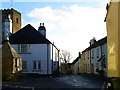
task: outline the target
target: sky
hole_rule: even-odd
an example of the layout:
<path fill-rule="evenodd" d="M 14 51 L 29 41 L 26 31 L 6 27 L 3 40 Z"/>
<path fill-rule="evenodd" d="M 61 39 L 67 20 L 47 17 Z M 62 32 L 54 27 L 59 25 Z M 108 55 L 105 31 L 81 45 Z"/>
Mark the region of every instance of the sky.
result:
<path fill-rule="evenodd" d="M 70 0 L 70 2 L 63 0 L 65 1 L 61 1 L 55 2 L 55 0 L 45 0 L 44 2 L 36 0 L 30 2 L 30 0 L 25 2 L 21 0 L 22 1 L 9 0 L 5 0 L 5 2 L 2 2 L 2 8 L 4 9 L 11 8 L 11 7 L 17 10 L 21 13 L 22 17 L 22 27 L 23 27 L 28 24 L 30 24 L 37 29 L 38 29 L 40 23 L 44 23 L 44 24 L 46 28 L 46 37 L 58 47 L 58 49 L 62 50 L 66 50 L 70 52 L 72 55 L 72 61 L 76 58 L 77 58 L 79 52 L 81 52 L 88 47 L 89 47 L 89 41 L 94 37 L 98 40 L 105 37 L 107 35 L 106 28 L 106 24 L 104 21 L 106 14 L 106 4 L 109 3 L 109 0 L 107 0 L 103 2 L 100 0 L 80 0 L 76 1 Z"/>

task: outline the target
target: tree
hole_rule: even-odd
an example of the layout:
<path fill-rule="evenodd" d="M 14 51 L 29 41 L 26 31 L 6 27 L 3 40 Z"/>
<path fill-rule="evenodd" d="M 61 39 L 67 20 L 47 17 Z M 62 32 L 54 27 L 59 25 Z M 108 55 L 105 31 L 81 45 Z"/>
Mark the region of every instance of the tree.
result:
<path fill-rule="evenodd" d="M 68 64 L 71 59 L 72 59 L 72 55 L 69 51 L 65 50 L 61 50 L 62 58 L 63 62 L 67 64 L 67 62 Z"/>

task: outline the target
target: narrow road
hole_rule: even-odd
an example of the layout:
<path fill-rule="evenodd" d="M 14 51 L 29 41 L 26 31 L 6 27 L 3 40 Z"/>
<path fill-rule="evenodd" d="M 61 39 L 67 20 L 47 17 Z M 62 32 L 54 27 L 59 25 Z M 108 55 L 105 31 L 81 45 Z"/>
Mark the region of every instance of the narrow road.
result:
<path fill-rule="evenodd" d="M 56 79 L 58 81 L 62 83 L 62 82 L 66 84 L 69 84 L 69 86 L 73 86 L 79 88 L 102 88 L 103 84 L 103 80 L 98 79 L 100 78 L 94 77 L 89 78 L 91 77 L 82 76 L 74 75 L 70 75 L 68 76 L 60 77 Z"/>
<path fill-rule="evenodd" d="M 61 90 L 65 89 L 74 90 L 79 89 L 77 90 L 89 89 L 94 90 L 92 89 L 97 90 L 95 89 L 101 90 L 103 83 L 103 81 L 98 78 L 94 77 L 89 77 L 81 75 L 63 75 L 59 77 L 50 77 L 44 78 L 46 77 L 42 78 L 44 77 L 25 77 L 21 80 L 16 82 L 3 82 L 3 89 L 1 90 L 10 90 L 8 89 L 13 90 L 49 90 L 47 89 L 54 90 Z"/>

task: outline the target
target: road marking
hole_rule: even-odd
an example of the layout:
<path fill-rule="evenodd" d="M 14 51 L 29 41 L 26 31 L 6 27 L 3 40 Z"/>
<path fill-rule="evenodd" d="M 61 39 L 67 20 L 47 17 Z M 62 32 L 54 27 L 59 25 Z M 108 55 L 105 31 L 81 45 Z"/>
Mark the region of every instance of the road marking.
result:
<path fill-rule="evenodd" d="M 79 82 L 75 79 L 72 80 L 76 83 Z"/>

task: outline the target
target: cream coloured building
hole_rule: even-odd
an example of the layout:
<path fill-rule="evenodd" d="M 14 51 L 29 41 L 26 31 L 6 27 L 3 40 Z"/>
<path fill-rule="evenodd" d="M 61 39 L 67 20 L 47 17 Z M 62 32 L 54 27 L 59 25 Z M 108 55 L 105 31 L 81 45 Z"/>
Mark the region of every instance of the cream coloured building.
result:
<path fill-rule="evenodd" d="M 99 74 L 99 72 L 95 71 L 98 69 L 99 71 L 102 70 L 104 71 L 104 75 L 107 76 L 107 37 L 105 37 L 101 39 L 97 41 L 96 42 L 95 38 L 91 39 L 90 42 L 90 46 L 83 51 L 81 56 L 81 60 L 79 64 L 79 73 L 95 74 Z"/>
<path fill-rule="evenodd" d="M 111 0 L 110 4 L 106 6 L 108 7 L 106 7 L 107 11 L 106 18 L 105 18 L 107 29 L 107 38 L 108 44 L 107 42 L 108 50 L 108 77 L 120 77 L 120 24 L 119 26 L 120 20 L 120 1 L 118 0 L 114 1 L 116 0 Z"/>

